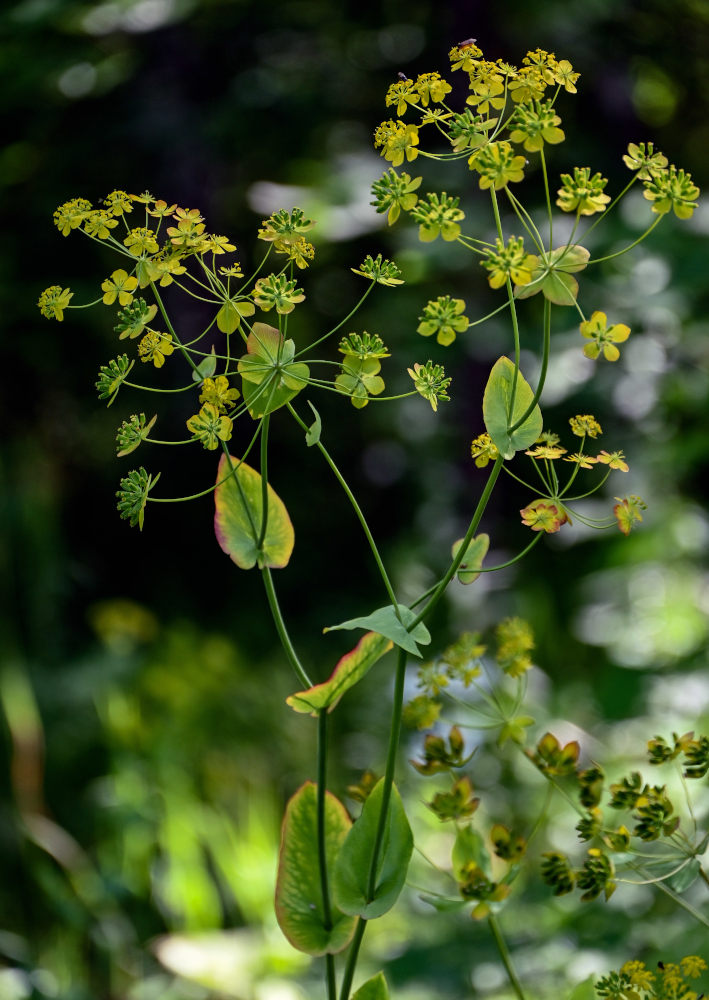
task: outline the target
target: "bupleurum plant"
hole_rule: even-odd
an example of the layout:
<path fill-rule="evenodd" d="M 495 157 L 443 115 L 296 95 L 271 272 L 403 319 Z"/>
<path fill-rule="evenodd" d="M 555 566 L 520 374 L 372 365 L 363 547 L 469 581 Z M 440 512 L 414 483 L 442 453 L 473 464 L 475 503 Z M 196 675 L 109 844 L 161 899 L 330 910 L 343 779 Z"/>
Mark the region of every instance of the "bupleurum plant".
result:
<path fill-rule="evenodd" d="M 373 185 L 373 205 L 392 225 L 410 215 L 424 244 L 442 238 L 474 256 L 503 302 L 486 316 L 470 319 L 471 306 L 445 293 L 423 305 L 416 333 L 443 349 L 501 312 L 509 318 L 510 350 L 494 363 L 480 405 L 480 423 L 470 449 L 471 460 L 488 475 L 461 539 L 451 539 L 450 565 L 433 586 L 407 605 L 401 601 L 360 506 L 325 445 L 326 433 L 313 400 L 323 391 L 343 396 L 358 410 L 419 394 L 436 410 L 450 398 L 452 379 L 438 360 L 411 360 L 409 392 L 387 396 L 383 372 L 391 353 L 379 333 L 351 329 L 353 317 L 377 285 L 394 289 L 404 281 L 398 266 L 378 253 L 352 269 L 368 286 L 341 322 L 300 344 L 289 333 L 289 316 L 306 302 L 306 273 L 315 255 L 309 236 L 315 223 L 298 208 L 274 212 L 257 231 L 266 251 L 251 272 L 234 260 L 235 243 L 209 230 L 200 210 L 115 189 L 96 206 L 79 196 L 58 207 L 54 219 L 64 237 L 76 230 L 119 255 L 121 264 L 97 286 L 97 302 L 115 310 L 120 354 L 100 367 L 96 388 L 109 407 L 121 395 L 155 389 L 144 372 L 183 366 L 183 385 L 170 389 L 193 399 L 184 438 L 164 442 L 153 436 L 163 413 L 131 412 L 116 431 L 118 457 L 159 444 L 192 446 L 220 454 L 210 485 L 182 500 L 214 492 L 217 542 L 241 570 L 258 567 L 280 642 L 302 688 L 287 699 L 291 710 L 317 719 L 316 781 L 298 788 L 285 809 L 275 907 L 281 928 L 294 947 L 323 960 L 327 1000 L 385 1000 L 389 990 L 381 971 L 351 993 L 366 926 L 392 909 L 406 881 L 415 838 L 394 779 L 402 724 L 429 730 L 414 769 L 424 776 L 450 775 L 451 782 L 428 802 L 435 816 L 456 826 L 449 882 L 456 896 L 430 891 L 424 897 L 436 908 L 458 907 L 487 922 L 516 996 L 527 997 L 502 933 L 498 914 L 514 896 L 516 878 L 531 857 L 528 845 L 543 816 L 528 829 L 480 828 L 473 819 L 480 801 L 464 769 L 471 761 L 460 726 L 478 728 L 495 737 L 494 752 L 518 751 L 575 808 L 586 858 L 572 863 L 561 851 L 542 851 L 537 873 L 557 896 L 579 888 L 585 901 L 606 897 L 630 874 L 656 885 L 708 926 L 709 922 L 681 897 L 694 879 L 708 880 L 699 860 L 708 840 L 687 798 L 688 826 L 665 785 L 649 785 L 637 771 L 612 782 L 605 802 L 606 775 L 600 763 L 579 763 L 580 747 L 547 733 L 535 742 L 528 736 L 536 722 L 525 704 L 534 641 L 530 625 L 516 617 L 499 622 L 495 635 L 497 680 L 481 680 L 487 642 L 469 632 L 418 669 L 419 694 L 404 708 L 406 664 L 433 641 L 425 623 L 455 577 L 464 584 L 515 563 L 547 535 L 577 521 L 595 529 L 616 526 L 626 535 L 642 520 L 645 502 L 635 494 L 617 496 L 607 518 L 591 519 L 582 501 L 629 471 L 618 442 L 599 448 L 602 427 L 592 413 L 573 416 L 566 436 L 544 426 L 540 406 L 553 345 L 553 318 L 579 315 L 579 351 L 600 363 L 615 362 L 631 332 L 621 317 L 603 312 L 594 284 L 589 316 L 579 301 L 585 271 L 633 250 L 672 212 L 679 219 L 691 218 L 700 192 L 689 176 L 648 143 L 631 143 L 623 158 L 631 177 L 619 194 L 606 193 L 608 181 L 590 166 L 573 167 L 553 183 L 546 153 L 565 139 L 556 103 L 575 92 L 579 76 L 569 62 L 539 48 L 526 54 L 520 66 L 486 59 L 473 39 L 450 50 L 451 70 L 468 79 L 468 94 L 462 109 L 448 104 L 453 86 L 436 71 L 398 79 L 385 95 L 394 116 L 376 128 L 375 146 L 392 166 Z M 360 639 L 330 670 L 302 665 L 280 607 L 272 570 L 287 567 L 294 544 L 294 529 L 284 503 L 272 487 L 268 445 L 275 425 L 291 420 L 303 431 L 305 446 L 317 449 L 350 502 L 364 548 L 374 560 L 387 603 L 323 630 L 358 630 Z M 349 793 L 363 806 L 356 820 L 327 788 L 329 719 L 342 697 L 392 650 L 394 689 L 387 753 Z M 533 534 L 520 553 L 500 566 L 484 565 L 491 539 L 479 529 L 502 471 L 524 485 L 529 497 L 519 516 Z M 703 960 L 690 956 L 654 975 L 634 960 L 596 984 L 597 996 L 614 998 L 695 997 L 685 980 L 702 972 Z M 422 189 L 423 179 L 397 169 L 421 157 L 464 165 L 492 215 L 493 240 L 470 230 L 458 196 Z M 581 242 L 639 185 L 648 204 L 648 228 L 627 247 L 596 259 Z M 709 764 L 708 738 L 689 734 L 650 742 L 650 764 L 681 763 L 684 779 L 705 777 Z M 176 499 L 156 495 L 160 475 L 140 465 L 122 477 L 117 495 L 120 516 L 142 529 L 148 504 Z M 539 295 L 543 301 L 538 373 L 532 385 L 520 368 L 520 328 L 527 321 L 526 300 Z M 161 297 L 168 285 L 199 301 L 210 314 L 204 329 L 194 331 Z M 541 225 L 518 195 L 532 159 L 539 163 L 546 211 Z M 42 315 L 62 322 L 74 305 L 72 290 L 52 285 L 38 299 Z M 449 699 L 473 721 L 441 727 Z M 506 232 L 500 202 L 516 227 Z M 560 227 L 555 206 L 573 222 Z"/>

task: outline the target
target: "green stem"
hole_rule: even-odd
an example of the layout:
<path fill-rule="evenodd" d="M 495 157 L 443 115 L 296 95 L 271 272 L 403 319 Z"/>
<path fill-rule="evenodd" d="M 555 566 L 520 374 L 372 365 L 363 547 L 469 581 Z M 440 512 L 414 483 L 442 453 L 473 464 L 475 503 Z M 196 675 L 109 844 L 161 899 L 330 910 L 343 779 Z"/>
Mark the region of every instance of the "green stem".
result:
<path fill-rule="evenodd" d="M 190 355 L 185 349 L 175 331 L 169 318 L 155 283 L 151 281 L 151 288 L 158 304 L 161 313 L 169 331 L 181 352 L 195 373 L 200 374 L 197 365 L 195 364 Z M 200 381 L 202 380 L 200 375 Z"/>
<path fill-rule="evenodd" d="M 524 424 L 533 411 L 541 396 L 544 386 L 547 373 L 550 350 L 551 305 L 551 304 L 546 298 L 544 301 L 544 316 L 543 349 L 542 361 L 538 384 L 532 400 L 522 416 L 508 429 L 508 434 L 512 434 L 517 429 Z"/>
<path fill-rule="evenodd" d="M 323 925 L 327 931 L 331 930 L 333 925 L 328 879 L 326 848 L 326 814 L 327 756 L 327 728 L 328 712 L 324 710 L 318 713 L 317 774 L 316 799 L 317 823 L 317 841 L 320 882 L 323 905 Z M 328 993 L 328 1000 L 336 1000 L 336 988 L 334 962 L 334 957 L 329 953 L 326 957 L 326 974 Z"/>
<path fill-rule="evenodd" d="M 464 557 L 469 544 L 473 537 L 479 525 L 503 463 L 503 457 L 498 455 L 467 531 L 462 541 L 457 554 L 448 570 L 438 583 L 434 592 L 424 607 L 413 621 L 407 627 L 407 631 L 412 632 L 415 628 L 433 609 L 438 603 L 451 580 L 457 571 Z"/>
<path fill-rule="evenodd" d="M 378 864 L 387 821 L 396 764 L 396 760 L 400 736 L 403 705 L 404 685 L 406 666 L 406 652 L 398 647 L 392 714 L 380 814 L 371 859 L 367 890 L 367 896 L 369 900 L 374 898 L 376 887 Z"/>
<path fill-rule="evenodd" d="M 514 348 L 514 373 L 510 393 L 510 398 L 508 408 L 508 422 L 513 414 L 517 380 L 520 364 L 520 340 L 518 322 L 514 297 L 514 291 L 509 274 L 506 279 L 506 286 L 513 330 Z M 497 233 L 501 244 L 505 244 L 496 194 L 494 186 L 490 188 L 491 198 Z"/>
<path fill-rule="evenodd" d="M 372 291 L 377 282 L 371 282 L 370 286 L 364 294 L 358 301 L 349 313 L 333 328 L 321 337 L 294 355 L 294 360 L 315 347 L 321 343 L 342 327 L 359 309 L 367 297 Z"/>
<path fill-rule="evenodd" d="M 267 566 L 262 571 L 262 578 L 278 635 L 286 655 L 303 687 L 310 689 L 314 684 L 308 676 L 299 659 L 291 641 L 284 622 L 277 599 L 270 570 Z"/>
<path fill-rule="evenodd" d="M 407 655 L 400 647 L 397 652 L 397 659 L 392 712 L 381 805 L 370 864 L 367 888 L 367 899 L 371 901 L 375 895 L 379 861 L 388 817 L 401 729 L 406 665 Z M 366 926 L 366 921 L 360 917 L 351 943 L 340 993 L 340 1000 L 348 1000 L 357 961 L 359 949 Z"/>
<path fill-rule="evenodd" d="M 547 169 L 543 147 L 540 152 L 540 156 L 542 168 L 549 225 L 549 251 L 553 246 L 553 215 L 549 187 Z"/>
<path fill-rule="evenodd" d="M 488 922 L 499 953 L 506 970 L 509 979 L 515 993 L 520 1000 L 526 1000 L 525 994 L 512 964 L 511 957 L 508 949 L 501 932 L 499 924 L 495 915 L 491 913 L 488 918 Z"/>
<path fill-rule="evenodd" d="M 609 255 L 599 258 L 590 259 L 587 263 L 588 265 L 611 260 L 628 252 L 631 250 L 646 238 L 659 223 L 664 216 L 659 215 L 655 221 L 649 226 L 644 233 L 629 245 L 621 250 Z"/>
<path fill-rule="evenodd" d="M 270 414 L 266 412 L 261 424 L 261 446 L 260 450 L 261 470 L 261 489 L 262 515 L 260 529 L 256 547 L 258 552 L 261 552 L 266 535 L 268 520 L 268 433 L 270 422 Z"/>
<path fill-rule="evenodd" d="M 340 990 L 340 1000 L 349 1000 L 350 992 L 358 958 L 359 951 L 366 928 L 367 922 L 364 918 L 358 917 L 353 937 L 349 948 L 346 965 Z"/>
<path fill-rule="evenodd" d="M 668 886 L 663 881 L 655 883 L 657 888 L 673 899 L 675 903 L 686 911 L 704 926 L 709 927 L 709 920 L 699 911 Z M 629 866 L 643 875 L 642 866 L 630 865 Z"/>
<path fill-rule="evenodd" d="M 323 456 L 333 472 L 348 498 L 363 529 L 369 544 L 385 588 L 392 604 L 396 610 L 398 617 L 398 606 L 397 599 L 377 547 L 365 518 L 353 494 L 336 465 L 321 441 L 317 441 L 317 446 Z M 289 402 L 287 408 L 302 430 L 307 432 L 308 428 L 306 424 L 298 415 Z"/>

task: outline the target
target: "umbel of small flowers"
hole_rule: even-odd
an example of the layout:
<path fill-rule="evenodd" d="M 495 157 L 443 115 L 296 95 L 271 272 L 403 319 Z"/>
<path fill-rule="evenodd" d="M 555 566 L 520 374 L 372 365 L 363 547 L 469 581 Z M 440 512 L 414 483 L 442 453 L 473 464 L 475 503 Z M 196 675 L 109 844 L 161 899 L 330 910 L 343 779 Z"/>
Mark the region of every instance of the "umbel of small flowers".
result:
<path fill-rule="evenodd" d="M 384 101 L 398 116 L 382 123 L 375 132 L 374 145 L 391 166 L 372 187 L 373 204 L 391 225 L 407 213 L 418 226 L 419 239 L 455 241 L 478 257 L 492 289 L 502 289 L 519 300 L 541 293 L 549 304 L 577 309 L 587 358 L 615 361 L 621 356 L 618 346 L 630 336 L 630 328 L 596 308 L 588 319 L 578 303 L 579 284 L 575 275 L 597 262 L 582 245 L 582 221 L 597 216 L 590 226 L 593 230 L 635 184 L 642 185 L 644 198 L 650 203 L 650 218 L 646 232 L 629 246 L 601 259 L 607 261 L 633 248 L 670 212 L 680 220 L 692 217 L 700 191 L 687 172 L 672 165 L 651 142 L 630 143 L 622 160 L 632 173 L 631 180 L 615 198 L 606 192 L 607 180 L 590 166 L 576 166 L 561 175 L 554 205 L 575 219 L 567 244 L 554 247 L 552 191 L 546 153 L 566 139 L 556 107 L 560 94 L 575 95 L 579 76 L 568 61 L 540 48 L 527 52 L 519 67 L 500 60 L 488 60 L 473 39 L 454 46 L 449 53 L 451 70 L 467 77 L 469 92 L 462 110 L 448 102 L 453 86 L 437 73 L 423 73 L 415 79 L 401 78 L 390 86 Z M 459 197 L 443 192 L 421 192 L 423 177 L 394 169 L 424 158 L 446 161 L 465 160 L 479 187 L 491 197 L 498 235 L 490 244 L 467 232 Z M 448 347 L 458 334 L 487 318 L 464 324 L 465 301 L 447 296 L 427 303 L 417 331 L 424 336 L 436 335 L 438 343 Z M 541 164 L 548 217 L 548 238 L 544 238 L 515 193 L 533 157 Z M 519 224 L 519 232 L 503 233 L 496 194 L 501 193 Z"/>
<path fill-rule="evenodd" d="M 254 423 L 241 450 L 242 463 L 260 435 L 264 419 L 289 404 L 304 387 L 346 395 L 357 410 L 386 398 L 380 363 L 391 355 L 378 334 L 352 331 L 339 340 L 340 361 L 311 358 L 313 347 L 332 337 L 342 324 L 298 348 L 288 334 L 288 318 L 307 298 L 297 273 L 309 268 L 315 250 L 306 238 L 315 224 L 300 208 L 277 211 L 263 221 L 257 236 L 268 248 L 249 278 L 239 262 L 221 264 L 237 250 L 229 237 L 208 232 L 199 209 L 178 207 L 146 192 L 138 196 L 115 189 L 96 208 L 85 198 L 73 198 L 54 212 L 55 223 L 64 237 L 76 230 L 118 253 L 123 263 L 101 281 L 94 302 L 116 310 L 115 334 L 132 349 L 101 366 L 96 384 L 99 397 L 112 406 L 122 388 L 164 393 L 166 388 L 129 381 L 136 361 L 159 370 L 179 357 L 186 366 L 186 381 L 168 392 L 197 393 L 195 412 L 185 421 L 190 437 L 159 441 L 151 435 L 161 412 L 147 420 L 144 413 L 132 414 L 120 424 L 115 441 L 119 458 L 147 444 L 187 445 L 198 442 L 207 451 L 225 450 L 241 417 Z M 160 499 L 150 494 L 158 479 L 141 467 L 124 477 L 117 495 L 120 515 L 142 528 L 147 502 Z M 202 331 L 183 330 L 171 320 L 160 291 L 167 286 L 174 287 L 211 307 L 211 320 Z M 409 368 L 414 387 L 404 395 L 421 394 L 435 410 L 440 400 L 447 400 L 450 382 L 441 365 L 428 361 Z M 380 254 L 351 269 L 368 282 L 366 290 L 349 314 L 349 319 L 376 285 L 395 288 L 404 282 L 397 265 Z M 45 317 L 62 322 L 68 309 L 85 307 L 72 304 L 73 291 L 53 285 L 42 292 L 37 305 Z M 315 377 L 314 365 L 337 369 L 334 378 Z M 272 257 L 277 263 L 273 272 L 259 275 Z M 461 330 L 468 321 L 453 317 L 452 326 Z M 274 315 L 276 326 L 264 321 Z M 235 350 L 234 335 L 242 346 Z"/>
<path fill-rule="evenodd" d="M 559 435 L 549 431 L 543 432 L 531 448 L 524 452 L 531 460 L 536 474 L 532 483 L 504 466 L 505 471 L 537 496 L 520 512 L 523 524 L 536 533 L 556 533 L 566 524 L 572 525 L 574 518 L 589 527 L 605 528 L 616 524 L 625 535 L 629 534 L 633 526 L 643 520 L 642 512 L 647 507 L 640 497 L 634 495 L 618 498 L 613 510 L 614 518 L 594 519 L 577 509 L 574 505 L 599 491 L 604 485 L 613 470 L 628 472 L 629 466 L 622 451 L 609 452 L 601 449 L 594 455 L 586 451 L 588 439 L 597 439 L 602 433 L 601 425 L 592 414 L 581 414 L 569 419 L 572 433 L 580 439 L 578 450 L 570 455 L 560 443 Z M 472 441 L 471 454 L 477 467 L 482 468 L 498 458 L 499 453 L 488 433 L 482 433 Z M 581 470 L 593 470 L 604 469 L 602 477 L 591 486 L 584 484 L 582 492 L 571 495 L 572 488 L 577 482 Z M 562 484 L 557 468 L 560 460 L 570 465 L 566 480 Z"/>

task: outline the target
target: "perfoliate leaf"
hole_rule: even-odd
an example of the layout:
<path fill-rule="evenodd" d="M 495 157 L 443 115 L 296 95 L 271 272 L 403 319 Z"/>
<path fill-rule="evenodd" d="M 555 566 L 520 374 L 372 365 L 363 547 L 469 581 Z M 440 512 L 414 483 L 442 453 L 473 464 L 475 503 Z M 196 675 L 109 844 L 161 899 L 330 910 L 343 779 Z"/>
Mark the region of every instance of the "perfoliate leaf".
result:
<path fill-rule="evenodd" d="M 217 478 L 218 485 L 215 491 L 215 533 L 220 546 L 240 568 L 249 569 L 258 564 L 259 567 L 281 568 L 287 565 L 294 546 L 294 532 L 292 524 L 284 504 L 269 484 L 267 490 L 268 517 L 266 531 L 261 550 L 257 546 L 260 534 L 263 513 L 262 498 L 262 479 L 259 473 L 244 463 L 230 456 L 223 455 L 219 464 Z M 229 477 L 230 463 L 234 470 L 234 474 Z"/>
<path fill-rule="evenodd" d="M 534 397 L 534 393 L 519 370 L 515 381 L 515 367 L 511 360 L 503 356 L 494 364 L 487 383 L 483 399 L 483 415 L 486 429 L 494 445 L 505 459 L 511 459 L 517 451 L 527 449 L 537 440 L 543 429 L 542 414 L 537 404 L 522 425 L 510 434 L 508 428 L 513 426 L 526 412 Z M 515 388 L 514 403 L 511 413 L 508 417 L 513 384 Z"/>
<path fill-rule="evenodd" d="M 583 247 L 578 245 L 569 247 L 562 246 L 541 257 L 537 266 L 533 271 L 531 283 L 515 287 L 515 297 L 520 299 L 529 298 L 541 290 L 545 297 L 554 304 L 565 306 L 574 305 L 578 294 L 578 282 L 571 275 L 585 269 L 591 254 Z"/>
<path fill-rule="evenodd" d="M 398 604 L 399 618 L 393 605 L 389 605 L 376 610 L 369 615 L 347 621 L 334 626 L 324 628 L 323 632 L 346 629 L 362 628 L 376 632 L 390 639 L 394 643 L 413 655 L 420 658 L 421 654 L 416 643 L 427 645 L 431 642 L 430 633 L 423 623 L 419 623 L 411 633 L 407 631 L 406 626 L 415 620 L 416 615 L 413 611 L 404 605 Z"/>
<path fill-rule="evenodd" d="M 242 316 L 252 316 L 255 312 L 254 304 L 246 300 L 235 302 L 231 300 L 227 300 L 222 306 L 217 314 L 216 320 L 218 329 L 222 332 L 229 334 L 233 333 L 240 325 Z"/>
<path fill-rule="evenodd" d="M 491 862 L 489 853 L 481 836 L 469 823 L 458 831 L 452 851 L 452 862 L 454 874 L 457 878 L 466 864 L 473 862 L 479 867 L 488 878 L 491 876 Z"/>
<path fill-rule="evenodd" d="M 312 410 L 315 416 L 314 422 L 308 429 L 306 436 L 306 444 L 309 448 L 319 442 L 322 428 L 321 419 L 318 412 L 309 400 L 308 404 Z"/>
<path fill-rule="evenodd" d="M 338 952 L 347 946 L 353 934 L 356 920 L 352 917 L 344 914 L 331 903 L 331 927 L 326 926 L 318 858 L 317 809 L 317 785 L 307 781 L 289 801 L 283 822 L 275 901 L 276 916 L 282 931 L 295 948 L 314 956 Z M 351 822 L 344 806 L 330 793 L 325 794 L 325 851 L 328 869 L 332 871 L 338 853 L 351 827 Z"/>
<path fill-rule="evenodd" d="M 468 901 L 462 898 L 450 898 L 421 893 L 419 897 L 422 901 L 427 903 L 440 912 L 448 912 L 458 910 L 468 905 Z"/>
<path fill-rule="evenodd" d="M 489 536 L 483 533 L 471 540 L 457 572 L 457 577 L 460 582 L 465 585 L 473 583 L 480 575 L 480 570 L 489 548 Z M 451 554 L 454 559 L 464 539 L 460 539 L 453 544 Z"/>
<path fill-rule="evenodd" d="M 666 880 L 667 885 L 676 893 L 681 894 L 685 892 L 696 880 L 700 876 L 701 866 L 697 858 L 692 858 L 689 862 L 682 867 L 678 872 Z"/>
<path fill-rule="evenodd" d="M 568 1000 L 597 1000 L 597 994 L 594 987 L 597 976 L 592 974 L 580 983 L 577 984 L 569 996 Z"/>
<path fill-rule="evenodd" d="M 202 360 L 197 367 L 197 370 L 192 372 L 192 380 L 198 383 L 209 377 L 213 376 L 216 369 L 216 363 L 217 361 L 214 346 L 212 346 L 211 353 Z"/>
<path fill-rule="evenodd" d="M 306 385 L 310 370 L 305 363 L 294 361 L 295 345 L 292 340 L 285 340 L 277 329 L 266 324 L 258 322 L 254 324 L 247 340 L 247 353 L 238 361 L 237 370 L 241 374 L 243 396 L 252 417 L 256 418 L 272 412 L 287 403 Z"/>
<path fill-rule="evenodd" d="M 392 641 L 377 633 L 369 632 L 360 641 L 355 648 L 339 660 L 331 677 L 325 682 L 290 696 L 286 700 L 287 704 L 298 713 L 309 713 L 315 716 L 324 709 L 333 710 L 345 692 L 359 682 L 375 663 L 392 648 Z"/>
<path fill-rule="evenodd" d="M 379 972 L 364 983 L 352 996 L 352 1000 L 389 1000 L 389 991 L 383 973 Z"/>
<path fill-rule="evenodd" d="M 380 779 L 365 802 L 361 814 L 348 833 L 337 859 L 333 875 L 333 892 L 336 903 L 342 911 L 351 915 L 371 919 L 381 916 L 393 906 L 403 887 L 413 849 L 413 836 L 396 785 L 392 787 L 386 823 L 378 857 L 373 893 L 370 898 L 368 890 L 370 868 L 382 804 L 384 779 Z"/>

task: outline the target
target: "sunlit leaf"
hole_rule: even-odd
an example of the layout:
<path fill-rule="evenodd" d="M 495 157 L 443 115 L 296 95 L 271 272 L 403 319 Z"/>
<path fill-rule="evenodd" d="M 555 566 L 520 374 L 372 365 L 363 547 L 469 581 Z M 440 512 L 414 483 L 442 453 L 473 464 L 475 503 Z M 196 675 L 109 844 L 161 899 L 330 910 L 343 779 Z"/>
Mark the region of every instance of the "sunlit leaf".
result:
<path fill-rule="evenodd" d="M 339 660 L 331 677 L 325 682 L 290 696 L 286 700 L 288 705 L 297 712 L 316 715 L 325 708 L 331 713 L 345 692 L 356 684 L 386 652 L 392 648 L 392 641 L 377 633 L 369 632 L 360 641 L 356 647 Z"/>
<path fill-rule="evenodd" d="M 585 247 L 577 246 L 564 246 L 557 248 L 539 259 L 537 267 L 533 270 L 531 283 L 515 288 L 515 297 L 519 299 L 529 298 L 541 290 L 546 298 L 556 305 L 567 306 L 574 305 L 578 294 L 578 282 L 571 275 L 584 269 L 587 265 L 591 255 Z"/>
<path fill-rule="evenodd" d="M 259 473 L 244 463 L 239 464 L 237 459 L 223 455 L 219 463 L 217 481 L 220 485 L 215 489 L 215 533 L 220 546 L 240 568 L 249 569 L 258 564 L 259 567 L 281 568 L 287 565 L 294 546 L 294 529 L 284 504 L 269 483 L 267 491 L 268 520 L 264 539 L 260 551 L 258 545 L 263 513 L 262 499 L 262 479 Z M 235 473 L 227 478 L 231 464 Z"/>
<path fill-rule="evenodd" d="M 376 632 L 390 639 L 396 644 L 414 656 L 421 657 L 417 642 L 427 646 L 431 641 L 430 632 L 421 622 L 409 633 L 405 627 L 415 620 L 416 615 L 413 611 L 404 605 L 398 604 L 399 618 L 393 605 L 389 605 L 376 610 L 369 615 L 349 620 L 334 626 L 324 628 L 323 632 L 346 629 L 362 628 Z"/>
<path fill-rule="evenodd" d="M 237 302 L 228 299 L 222 306 L 217 314 L 216 321 L 218 329 L 222 332 L 230 334 L 239 328 L 242 317 L 254 315 L 255 311 L 253 303 L 245 300 Z"/>
<path fill-rule="evenodd" d="M 309 368 L 305 363 L 294 361 L 295 345 L 292 340 L 285 340 L 277 329 L 266 324 L 258 322 L 253 325 L 247 341 L 247 354 L 238 360 L 237 369 L 242 378 L 243 396 L 252 417 L 256 418 L 272 412 L 290 401 L 307 383 Z"/>
<path fill-rule="evenodd" d="M 526 412 L 534 397 L 534 393 L 519 370 L 515 381 L 515 367 L 511 360 L 503 356 L 495 363 L 490 374 L 483 398 L 483 415 L 486 429 L 495 446 L 505 459 L 511 459 L 517 451 L 527 449 L 537 440 L 543 429 L 542 414 L 537 404 L 522 425 L 510 434 L 508 428 L 514 425 Z M 508 417 L 513 384 L 515 388 L 514 403 L 510 416 Z"/>
<path fill-rule="evenodd" d="M 307 781 L 289 801 L 283 822 L 275 901 L 276 916 L 282 931 L 294 947 L 311 955 L 340 952 L 348 943 L 353 934 L 356 921 L 352 916 L 346 915 L 331 903 L 331 927 L 325 920 L 318 855 L 317 810 L 317 785 Z M 337 856 L 352 825 L 345 807 L 330 793 L 325 793 L 325 852 L 328 870 L 332 871 Z"/>
<path fill-rule="evenodd" d="M 471 540 L 457 572 L 457 577 L 460 582 L 465 585 L 473 583 L 480 575 L 480 570 L 489 548 L 489 536 L 483 533 Z M 462 544 L 463 538 L 453 543 L 451 555 L 455 558 Z"/>
<path fill-rule="evenodd" d="M 364 983 L 352 996 L 352 1000 L 389 1000 L 389 991 L 383 973 L 379 972 Z"/>
<path fill-rule="evenodd" d="M 333 875 L 333 892 L 337 904 L 343 912 L 371 920 L 387 912 L 395 903 L 404 885 L 413 848 L 413 836 L 396 786 L 392 786 L 390 802 L 376 869 L 373 892 L 370 897 L 368 889 L 370 868 L 381 809 L 385 779 L 381 779 L 365 801 L 361 814 L 350 830 L 337 858 Z"/>

